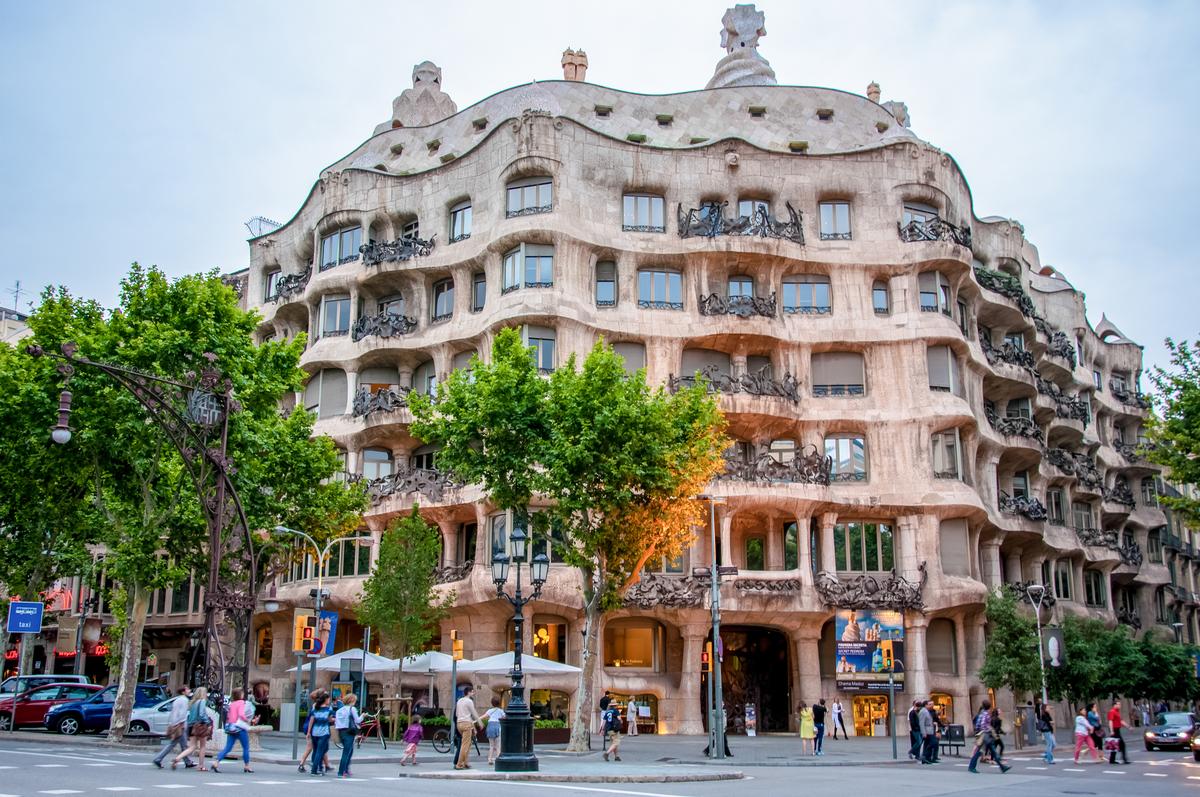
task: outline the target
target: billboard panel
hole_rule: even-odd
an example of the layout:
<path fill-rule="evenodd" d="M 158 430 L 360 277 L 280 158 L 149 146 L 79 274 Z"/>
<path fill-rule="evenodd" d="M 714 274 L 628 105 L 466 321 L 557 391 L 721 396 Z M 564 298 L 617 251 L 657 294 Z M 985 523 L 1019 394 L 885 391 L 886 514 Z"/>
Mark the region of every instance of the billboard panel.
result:
<path fill-rule="evenodd" d="M 904 621 L 902 612 L 891 610 L 863 609 L 839 609 L 835 614 L 835 629 L 836 639 L 834 669 L 836 683 L 839 689 L 849 691 L 887 690 L 889 674 L 894 670 L 894 679 L 897 689 L 902 689 L 904 681 Z"/>

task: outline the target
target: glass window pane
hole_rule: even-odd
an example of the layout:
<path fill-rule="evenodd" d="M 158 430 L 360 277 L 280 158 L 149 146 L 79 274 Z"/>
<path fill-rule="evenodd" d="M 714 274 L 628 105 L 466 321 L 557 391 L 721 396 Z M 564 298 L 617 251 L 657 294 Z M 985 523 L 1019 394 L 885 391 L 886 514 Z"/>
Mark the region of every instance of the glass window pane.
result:
<path fill-rule="evenodd" d="M 834 209 L 832 203 L 822 203 L 820 206 L 820 224 L 821 233 L 828 234 L 835 232 L 834 223 Z"/>
<path fill-rule="evenodd" d="M 672 272 L 669 276 L 669 296 L 668 301 L 674 304 L 682 304 L 682 278 L 680 274 Z"/>
<path fill-rule="evenodd" d="M 850 570 L 855 571 L 864 571 L 863 545 L 863 532 L 861 524 L 857 523 L 850 523 L 848 526 L 848 545 L 850 557 Z"/>
<path fill-rule="evenodd" d="M 814 296 L 814 304 L 818 307 L 826 307 L 830 306 L 830 285 L 822 283 L 813 286 Z"/>
<path fill-rule="evenodd" d="M 879 569 L 879 554 L 878 537 L 876 524 L 864 524 L 865 563 L 866 569 L 874 571 Z"/>
<path fill-rule="evenodd" d="M 883 524 L 879 524 L 881 564 L 881 570 L 888 571 L 894 569 L 894 542 L 892 529 L 889 525 Z"/>
<path fill-rule="evenodd" d="M 785 308 L 793 308 L 797 307 L 798 296 L 797 285 L 794 283 L 784 283 L 783 288 L 783 303 Z"/>
<path fill-rule="evenodd" d="M 507 192 L 507 212 L 511 213 L 520 210 L 521 206 L 521 188 L 510 188 Z"/>
<path fill-rule="evenodd" d="M 667 274 L 664 272 L 654 272 L 654 283 L 653 298 L 657 301 L 664 301 L 666 296 L 666 290 Z"/>
<path fill-rule="evenodd" d="M 507 544 L 506 517 L 503 515 L 492 518 L 491 535 L 491 549 L 493 558 L 498 553 L 505 553 Z"/>
<path fill-rule="evenodd" d="M 613 282 L 609 281 L 598 281 L 596 288 L 596 301 L 602 303 L 610 303 L 615 302 L 615 286 Z"/>
<path fill-rule="evenodd" d="M 650 224 L 657 227 L 664 227 L 664 200 L 660 197 L 654 197 L 651 201 L 651 217 Z"/>
<path fill-rule="evenodd" d="M 760 571 L 765 569 L 763 537 L 751 537 L 746 540 L 745 548 L 746 564 L 746 569 L 754 571 Z"/>
<path fill-rule="evenodd" d="M 839 203 L 835 205 L 836 217 L 836 226 L 837 232 L 845 234 L 850 232 L 849 213 L 849 207 L 848 203 Z"/>
<path fill-rule="evenodd" d="M 834 532 L 834 548 L 836 569 L 840 571 L 845 571 L 849 569 L 848 565 L 846 547 L 846 529 L 841 525 L 836 525 Z"/>
<path fill-rule="evenodd" d="M 623 199 L 623 224 L 626 226 L 634 226 L 637 224 L 636 217 L 636 198 L 631 195 L 625 195 Z"/>
<path fill-rule="evenodd" d="M 638 276 L 639 296 L 639 300 L 645 302 L 649 302 L 653 300 L 652 282 L 654 273 L 646 271 L 641 271 Z"/>
<path fill-rule="evenodd" d="M 799 558 L 797 525 L 794 521 L 784 525 L 784 570 L 793 570 L 799 568 Z"/>

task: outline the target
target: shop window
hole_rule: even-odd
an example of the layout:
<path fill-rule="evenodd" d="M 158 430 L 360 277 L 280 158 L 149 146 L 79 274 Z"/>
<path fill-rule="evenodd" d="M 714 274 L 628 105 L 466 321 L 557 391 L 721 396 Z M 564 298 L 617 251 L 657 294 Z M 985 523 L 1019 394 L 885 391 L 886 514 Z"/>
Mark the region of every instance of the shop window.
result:
<path fill-rule="evenodd" d="M 662 671 L 662 654 L 664 635 L 663 627 L 657 621 L 641 618 L 626 618 L 613 621 L 607 624 L 604 630 L 603 660 L 606 667 L 636 670 Z"/>
<path fill-rule="evenodd" d="M 894 543 L 892 527 L 888 524 L 872 522 L 847 522 L 836 524 L 834 530 L 834 548 L 836 569 L 840 572 L 888 572 L 894 568 Z"/>
<path fill-rule="evenodd" d="M 543 617 L 534 615 L 532 632 L 533 648 L 532 655 L 539 658 L 566 664 L 567 652 L 567 626 L 565 621 L 560 618 Z"/>

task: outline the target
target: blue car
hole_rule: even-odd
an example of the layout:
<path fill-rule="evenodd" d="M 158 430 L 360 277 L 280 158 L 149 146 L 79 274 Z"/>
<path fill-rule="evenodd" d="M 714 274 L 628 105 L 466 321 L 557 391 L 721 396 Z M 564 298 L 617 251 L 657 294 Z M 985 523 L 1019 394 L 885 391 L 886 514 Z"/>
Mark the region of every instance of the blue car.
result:
<path fill-rule="evenodd" d="M 53 706 L 46 714 L 43 723 L 46 728 L 67 735 L 74 735 L 84 731 L 102 731 L 109 727 L 118 687 L 114 684 L 86 699 Z M 168 696 L 166 690 L 161 685 L 150 683 L 137 684 L 134 703 L 135 707 L 153 706 Z"/>

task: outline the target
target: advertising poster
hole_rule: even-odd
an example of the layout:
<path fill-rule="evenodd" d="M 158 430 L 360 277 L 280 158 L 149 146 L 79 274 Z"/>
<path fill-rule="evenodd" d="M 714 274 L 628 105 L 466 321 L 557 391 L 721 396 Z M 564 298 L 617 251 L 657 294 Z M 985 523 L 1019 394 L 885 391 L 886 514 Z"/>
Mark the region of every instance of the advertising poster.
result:
<path fill-rule="evenodd" d="M 835 681 L 839 689 L 849 691 L 868 691 L 887 690 L 889 673 L 894 668 L 896 689 L 902 689 L 904 681 L 904 620 L 901 612 L 892 610 L 862 609 L 838 609 L 835 616 Z"/>
<path fill-rule="evenodd" d="M 1062 628 L 1052 627 L 1043 627 L 1042 631 L 1043 649 L 1042 653 L 1045 664 L 1051 667 L 1063 667 L 1065 659 L 1065 640 Z"/>
<path fill-rule="evenodd" d="M 328 656 L 334 653 L 337 626 L 339 616 L 337 612 L 323 610 L 320 614 L 317 625 L 317 632 L 311 655 Z"/>
<path fill-rule="evenodd" d="M 752 703 L 748 703 L 744 705 L 745 717 L 745 731 L 747 736 L 756 736 L 757 725 L 756 716 L 756 706 Z"/>

